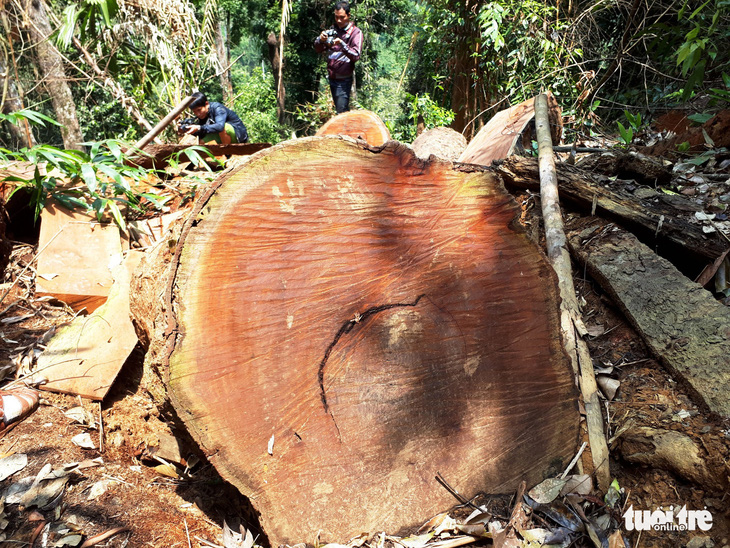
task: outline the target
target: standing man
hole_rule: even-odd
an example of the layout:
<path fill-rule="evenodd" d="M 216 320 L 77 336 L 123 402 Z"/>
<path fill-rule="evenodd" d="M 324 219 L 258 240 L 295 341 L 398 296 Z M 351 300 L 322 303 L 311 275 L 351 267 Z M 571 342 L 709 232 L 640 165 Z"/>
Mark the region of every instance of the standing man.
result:
<path fill-rule="evenodd" d="M 323 32 L 315 39 L 314 47 L 318 54 L 328 50 L 327 68 L 330 87 L 337 114 L 348 111 L 353 80 L 355 63 L 359 60 L 362 46 L 362 32 L 350 20 L 350 8 L 348 0 L 338 0 L 334 8 L 335 25 Z"/>
<path fill-rule="evenodd" d="M 189 107 L 200 123 L 189 126 L 185 133 L 198 136 L 200 143 L 216 143 L 226 145 L 234 143 L 248 143 L 247 129 L 237 114 L 220 103 L 208 101 L 206 95 L 200 92 L 196 92 L 192 94 L 193 99 Z"/>

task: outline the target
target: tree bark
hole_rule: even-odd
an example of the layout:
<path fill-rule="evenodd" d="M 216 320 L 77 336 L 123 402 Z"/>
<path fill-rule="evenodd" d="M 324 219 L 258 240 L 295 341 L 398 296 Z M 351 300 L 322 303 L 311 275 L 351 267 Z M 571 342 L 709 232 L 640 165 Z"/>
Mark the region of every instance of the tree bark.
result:
<path fill-rule="evenodd" d="M 586 426 L 590 449 L 592 468 L 595 472 L 599 487 L 604 493 L 608 491 L 611 479 L 609 467 L 609 455 L 604 430 L 604 424 L 592 360 L 586 344 L 582 338 L 586 333 L 576 296 L 573 281 L 571 263 L 561 212 L 549 119 L 548 95 L 542 94 L 535 98 L 535 114 L 536 130 L 539 150 L 540 194 L 545 231 L 546 246 L 548 258 L 558 276 L 561 300 L 561 324 L 566 348 L 573 364 L 573 369 L 577 373 L 586 414 Z"/>
<path fill-rule="evenodd" d="M 221 67 L 219 77 L 223 94 L 224 103 L 230 106 L 232 105 L 233 93 L 230 70 L 230 58 L 228 44 L 228 29 L 224 18 L 219 14 L 218 24 L 216 25 L 215 40 L 216 48 Z"/>
<path fill-rule="evenodd" d="M 11 69 L 17 78 L 14 53 L 13 40 L 13 34 L 4 8 L 0 8 L 0 19 L 7 38 L 7 49 L 3 47 L 3 51 L 0 57 L 0 75 L 4 75 L 0 84 L 0 112 L 7 114 L 23 111 L 23 102 L 15 79 L 11 73 Z M 35 143 L 30 126 L 27 120 L 22 120 L 20 124 L 8 124 L 15 148 L 31 148 Z M 0 43 L 0 47 L 6 45 Z"/>
<path fill-rule="evenodd" d="M 552 465 L 560 469 L 575 454 L 579 415 L 571 369 L 561 346 L 556 279 L 543 255 L 513 223 L 519 209 L 492 172 L 473 166 L 461 172 L 448 162 L 418 160 L 409 148 L 392 141 L 379 148 L 345 139 L 313 137 L 271 147 L 220 180 L 199 203 L 181 232 L 172 255 L 165 245 L 139 275 L 131 309 L 150 345 L 151 368 L 167 372 L 168 395 L 180 416 L 225 479 L 237 486 L 257 506 L 271 545 L 346 539 L 360 533 L 413 527 L 454 504 L 450 494 L 438 486 L 433 477 L 439 472 L 463 495 L 511 491 L 523 480 L 535 484 Z"/>
<path fill-rule="evenodd" d="M 641 243 L 631 234 L 599 219 L 590 219 L 569 233 L 571 249 L 587 269 L 590 274 L 612 298 L 644 340 L 651 351 L 676 380 L 686 388 L 698 404 L 726 420 L 730 417 L 730 378 L 727 374 L 728 356 L 730 352 L 730 310 L 714 298 L 711 293 L 685 277 L 672 265 Z"/>
<path fill-rule="evenodd" d="M 30 33 L 38 63 L 44 78 L 44 83 L 50 95 L 57 121 L 60 125 L 64 146 L 68 149 L 83 150 L 84 139 L 79 124 L 73 97 L 64 72 L 62 58 L 58 51 L 53 45 L 49 38 L 52 32 L 44 0 L 30 0 L 27 5 L 30 22 Z"/>
<path fill-rule="evenodd" d="M 268 35 L 267 42 L 269 54 L 269 59 L 271 63 L 276 91 L 277 109 L 277 118 L 280 123 L 284 123 L 285 117 L 285 99 L 286 91 L 281 80 L 281 60 L 279 52 L 279 41 L 274 33 L 272 32 Z"/>

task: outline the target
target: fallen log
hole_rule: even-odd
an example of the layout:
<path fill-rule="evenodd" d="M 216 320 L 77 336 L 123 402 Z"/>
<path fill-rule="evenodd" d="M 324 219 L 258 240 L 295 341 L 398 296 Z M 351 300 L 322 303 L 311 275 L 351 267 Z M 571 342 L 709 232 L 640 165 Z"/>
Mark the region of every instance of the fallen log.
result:
<path fill-rule="evenodd" d="M 391 138 L 389 131 L 379 116 L 370 110 L 358 109 L 360 110 L 349 111 L 339 114 L 329 120 L 316 132 L 316 136 L 330 136 L 341 135 L 363 140 L 373 146 L 381 146 Z"/>
<path fill-rule="evenodd" d="M 556 167 L 561 198 L 584 212 L 597 213 L 620 224 L 638 236 L 645 244 L 650 245 L 656 252 L 682 267 L 686 275 L 694 279 L 707 264 L 712 262 L 727 249 L 728 243 L 716 233 L 706 235 L 699 225 L 691 223 L 687 210 L 692 204 L 678 196 L 671 196 L 669 201 L 657 193 L 642 199 L 620 188 L 614 189 L 605 181 L 575 167 L 559 163 Z M 496 168 L 507 186 L 524 189 L 537 190 L 538 164 L 533 158 L 510 157 Z"/>
<path fill-rule="evenodd" d="M 172 255 L 166 244 L 157 248 L 157 258 L 138 274 L 132 311 L 149 347 L 147 366 L 164 372 L 172 405 L 222 476 L 253 501 L 272 546 L 325 539 L 343 541 L 364 531 L 400 531 L 417 526 L 454 502 L 434 479 L 438 472 L 467 498 L 480 491 L 510 492 L 523 480 L 536 484 L 548 470 L 560 470 L 576 452 L 578 433 L 577 397 L 570 366 L 561 345 L 556 278 L 544 256 L 515 224 L 517 206 L 491 171 L 473 166 L 461 171 L 448 162 L 418 160 L 408 147 L 392 141 L 377 149 L 348 139 L 314 137 L 274 146 L 218 181 L 181 230 Z"/>
<path fill-rule="evenodd" d="M 728 373 L 728 356 L 730 352 L 730 309 L 715 300 L 710 293 L 684 276 L 670 263 L 639 242 L 633 235 L 599 219 L 590 219 L 582 226 L 568 233 L 571 250 L 586 267 L 589 273 L 613 299 L 645 341 L 652 352 L 677 380 L 685 386 L 698 404 L 704 405 L 711 413 L 730 419 L 730 377 Z"/>
<path fill-rule="evenodd" d="M 172 157 L 177 156 L 177 160 L 181 162 L 190 160 L 184 151 L 192 145 L 168 144 L 149 144 L 143 149 L 144 155 L 138 155 L 130 158 L 129 162 L 145 169 L 163 169 Z M 246 144 L 236 143 L 238 144 L 224 145 L 210 144 L 200 145 L 207 149 L 215 156 L 247 156 L 271 146 L 269 143 L 250 143 Z"/>

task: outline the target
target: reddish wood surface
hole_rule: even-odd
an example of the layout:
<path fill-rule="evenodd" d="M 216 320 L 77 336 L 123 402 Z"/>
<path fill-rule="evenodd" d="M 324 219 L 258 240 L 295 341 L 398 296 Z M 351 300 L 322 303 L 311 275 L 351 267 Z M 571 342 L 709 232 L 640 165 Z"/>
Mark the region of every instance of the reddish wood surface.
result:
<path fill-rule="evenodd" d="M 534 119 L 534 97 L 524 102 L 499 112 L 483 127 L 470 143 L 458 159 L 459 162 L 470 163 L 482 165 L 491 165 L 493 161 L 505 158 L 513 154 L 517 144 L 523 136 L 526 127 Z M 554 144 L 558 144 L 561 140 L 562 126 L 560 107 L 552 94 L 548 93 L 548 103 L 550 111 L 551 134 Z M 522 141 L 523 147 L 529 150 L 534 135 L 530 132 Z"/>
<path fill-rule="evenodd" d="M 367 110 L 362 109 L 360 110 L 350 111 L 337 115 L 326 122 L 316 133 L 317 136 L 341 135 L 363 140 L 373 146 L 380 146 L 390 139 L 390 134 L 387 128 L 377 114 Z"/>
<path fill-rule="evenodd" d="M 516 205 L 493 173 L 473 168 L 463 173 L 445 162 L 422 162 L 406 147 L 391 141 L 380 152 L 348 140 L 314 137 L 276 146 L 225 177 L 183 230 L 169 311 L 176 311 L 166 332 L 179 334 L 169 338 L 169 390 L 174 407 L 222 475 L 253 500 L 272 546 L 321 540 L 343 542 L 364 531 L 403 531 L 454 505 L 454 499 L 433 479 L 439 471 L 462 495 L 513 490 L 522 479 L 535 484 L 550 466 L 563 466 L 575 453 L 579 420 L 570 366 L 560 345 L 556 280 L 542 253 L 515 227 Z"/>

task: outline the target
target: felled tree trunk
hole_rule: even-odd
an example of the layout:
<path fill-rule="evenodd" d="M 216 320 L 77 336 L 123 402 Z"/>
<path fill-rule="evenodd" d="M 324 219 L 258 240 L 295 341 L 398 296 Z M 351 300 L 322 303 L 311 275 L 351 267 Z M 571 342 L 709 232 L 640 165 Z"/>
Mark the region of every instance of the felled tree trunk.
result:
<path fill-rule="evenodd" d="M 167 391 L 175 409 L 223 477 L 252 499 L 272 546 L 320 540 L 344 541 L 364 531 L 398 532 L 417 526 L 455 501 L 433 478 L 440 472 L 462 495 L 513 490 L 522 479 L 532 484 L 566 464 L 576 450 L 579 415 L 571 369 L 561 345 L 556 279 L 545 258 L 515 224 L 516 205 L 493 173 L 473 166 L 462 172 L 445 162 L 418 160 L 409 148 L 392 141 L 377 149 L 349 139 L 315 137 L 282 144 L 263 151 L 224 178 L 201 200 L 178 238 L 173 254 L 164 246 L 139 274 L 131 309 L 150 346 L 148 365 L 166 372 Z"/>
<path fill-rule="evenodd" d="M 334 136 L 336 135 L 347 136 L 357 139 L 361 139 L 373 146 L 380 146 L 390 139 L 390 132 L 378 115 L 371 111 L 363 109 L 348 111 L 337 115 L 328 120 L 316 133 L 316 136 Z"/>
<path fill-rule="evenodd" d="M 669 196 L 659 193 L 647 199 L 642 199 L 620 188 L 612 189 L 609 180 L 566 164 L 558 164 L 556 168 L 561 198 L 587 212 L 592 211 L 611 220 L 616 220 L 639 237 L 659 253 L 675 262 L 689 265 L 686 274 L 694 278 L 710 263 L 727 250 L 727 242 L 716 233 L 705 235 L 700 226 L 691 222 L 690 213 L 698 207 L 682 196 Z M 535 159 L 513 156 L 504 161 L 497 169 L 507 186 L 535 190 L 539 187 L 536 182 L 538 167 Z"/>

